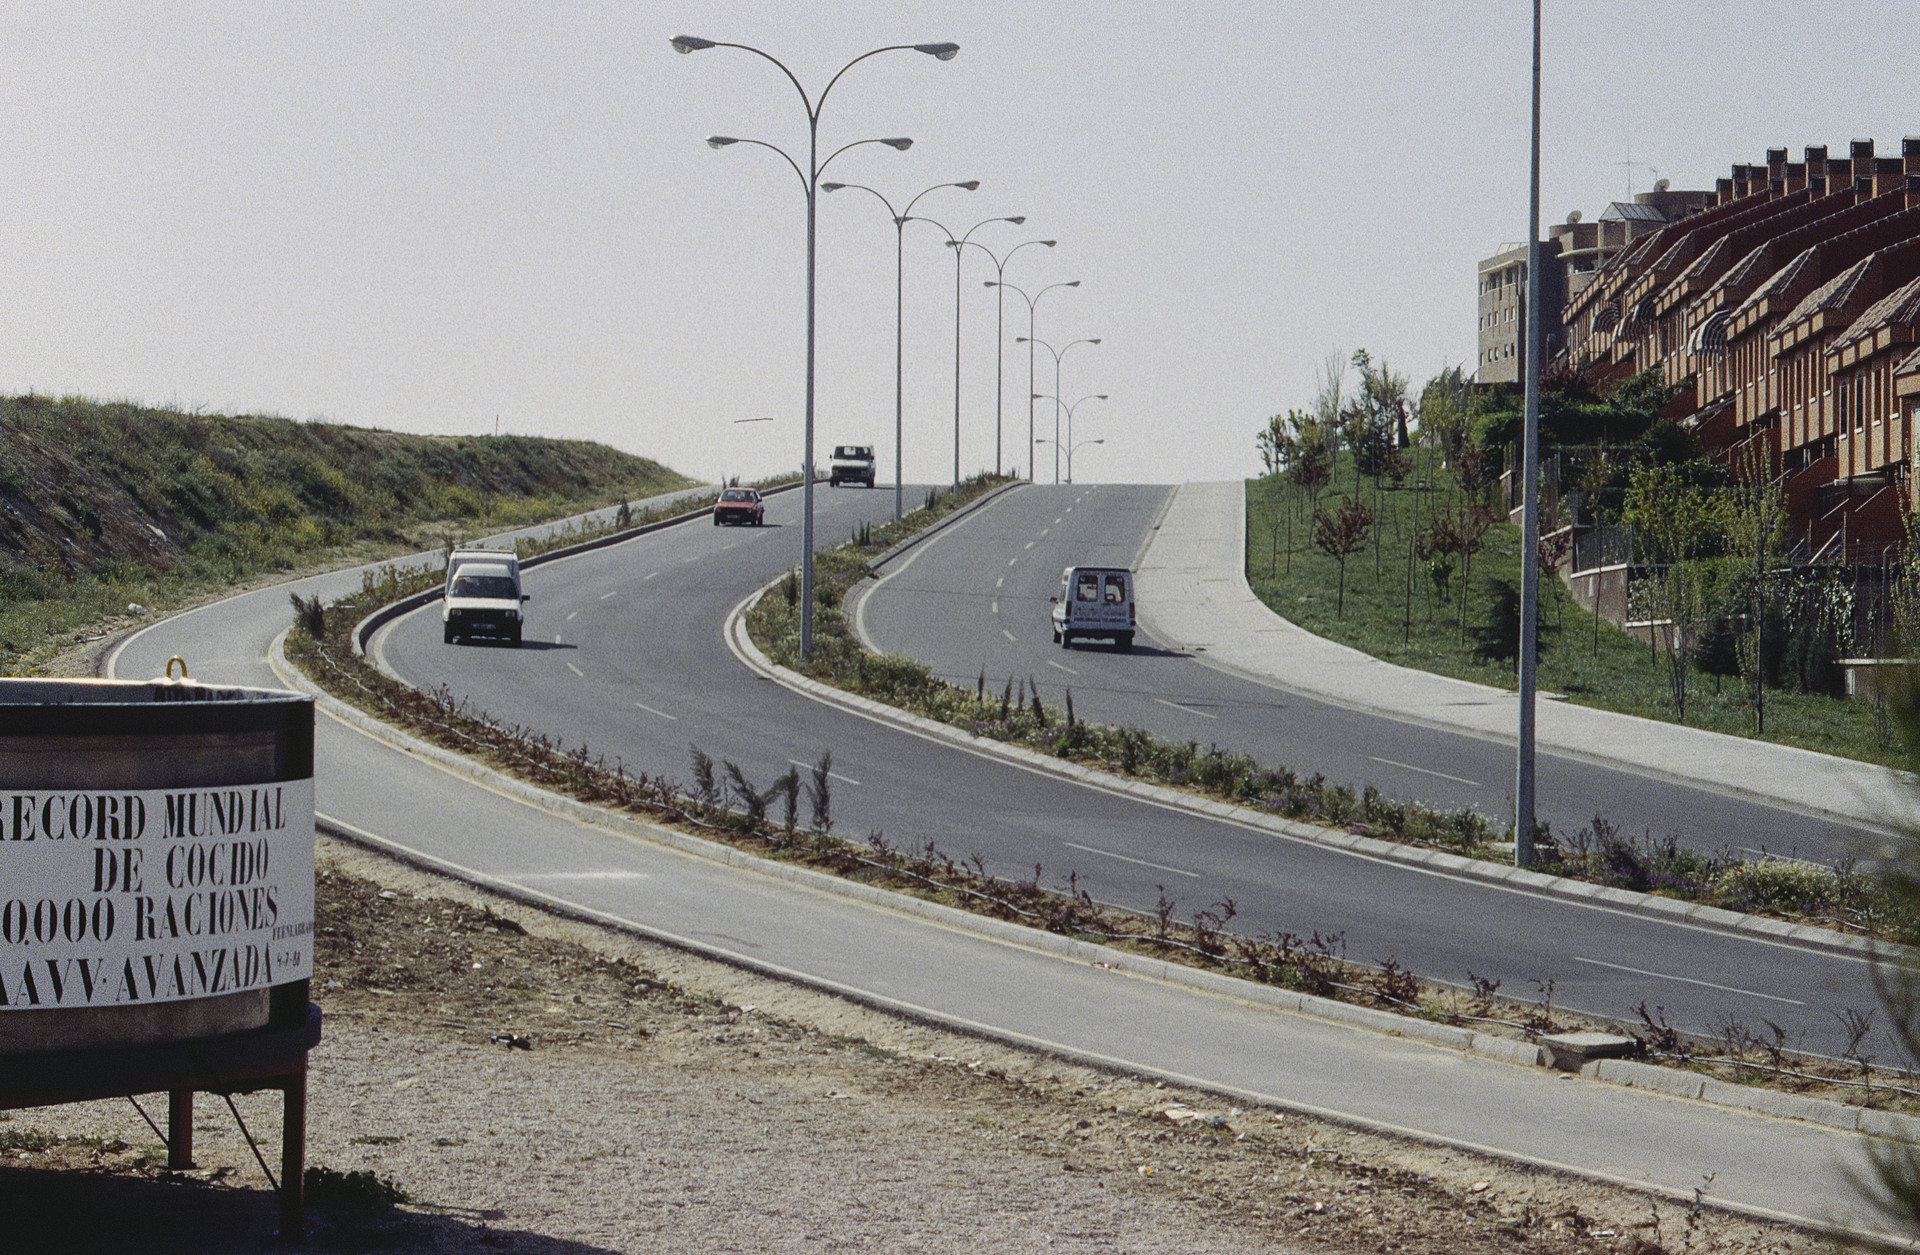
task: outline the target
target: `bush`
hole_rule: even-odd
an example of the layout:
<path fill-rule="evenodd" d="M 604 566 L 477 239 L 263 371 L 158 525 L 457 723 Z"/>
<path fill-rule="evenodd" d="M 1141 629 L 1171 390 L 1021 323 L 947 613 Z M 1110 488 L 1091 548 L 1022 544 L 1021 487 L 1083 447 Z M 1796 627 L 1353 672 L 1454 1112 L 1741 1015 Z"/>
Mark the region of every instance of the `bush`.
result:
<path fill-rule="evenodd" d="M 1831 906 L 1838 897 L 1839 879 L 1831 869 L 1821 865 L 1785 859 L 1768 859 L 1738 864 L 1723 871 L 1712 880 L 1712 893 L 1721 904 L 1735 910 L 1748 911 L 1767 909 L 1806 912 L 1815 912 Z"/>

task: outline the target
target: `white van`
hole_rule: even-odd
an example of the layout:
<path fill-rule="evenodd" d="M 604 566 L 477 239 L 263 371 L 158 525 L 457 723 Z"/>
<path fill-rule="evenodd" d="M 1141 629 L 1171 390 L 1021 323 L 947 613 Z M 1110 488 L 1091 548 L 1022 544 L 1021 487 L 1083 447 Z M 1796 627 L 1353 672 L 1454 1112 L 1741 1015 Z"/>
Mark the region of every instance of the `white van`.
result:
<path fill-rule="evenodd" d="M 463 548 L 450 551 L 443 594 L 443 641 L 450 645 L 462 638 L 484 637 L 503 640 L 517 648 L 521 643 L 524 624 L 523 604 L 530 598 L 522 592 L 519 565 L 514 552 L 482 548 Z"/>
<path fill-rule="evenodd" d="M 1122 652 L 1131 652 L 1136 624 L 1132 573 L 1124 568 L 1088 567 L 1068 567 L 1063 570 L 1060 595 L 1050 599 L 1053 640 L 1068 649 L 1075 638 L 1107 638 Z"/>
<path fill-rule="evenodd" d="M 873 446 L 841 445 L 833 449 L 830 466 L 830 486 L 837 487 L 844 483 L 856 483 L 872 489 L 875 482 L 875 462 Z"/>

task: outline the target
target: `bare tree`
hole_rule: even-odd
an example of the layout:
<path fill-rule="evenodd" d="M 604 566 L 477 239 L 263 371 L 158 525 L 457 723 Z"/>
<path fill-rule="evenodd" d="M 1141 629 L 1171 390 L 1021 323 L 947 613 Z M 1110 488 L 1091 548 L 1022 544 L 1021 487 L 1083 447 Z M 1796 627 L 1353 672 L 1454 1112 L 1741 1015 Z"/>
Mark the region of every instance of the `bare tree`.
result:
<path fill-rule="evenodd" d="M 1350 497 L 1343 496 L 1334 510 L 1315 508 L 1313 533 L 1315 544 L 1339 563 L 1339 577 L 1336 618 L 1343 618 L 1345 568 L 1348 557 L 1364 547 L 1374 521 L 1374 513 L 1365 504 Z"/>

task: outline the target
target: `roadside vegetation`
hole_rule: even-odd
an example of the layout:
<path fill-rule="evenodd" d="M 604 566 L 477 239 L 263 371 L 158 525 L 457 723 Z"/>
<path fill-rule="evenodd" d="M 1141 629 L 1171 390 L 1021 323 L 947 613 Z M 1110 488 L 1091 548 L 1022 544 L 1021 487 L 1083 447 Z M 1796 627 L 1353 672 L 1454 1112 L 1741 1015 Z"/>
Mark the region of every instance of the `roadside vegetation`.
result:
<path fill-rule="evenodd" d="M 1884 590 L 1857 566 L 1811 565 L 1788 546 L 1781 497 L 1748 450 L 1720 464 L 1702 458 L 1691 434 L 1659 414 L 1671 393 L 1651 371 L 1599 396 L 1573 374 L 1550 376 L 1542 406 L 1542 460 L 1558 455 L 1558 474 L 1541 519 L 1538 675 L 1542 693 L 1580 704 L 1894 766 L 1903 758 L 1887 703 L 1846 697 L 1841 657 L 1893 653 L 1920 628 L 1920 587 L 1909 564 Z M 1509 689 L 1518 683 L 1520 534 L 1508 518 L 1500 477 L 1519 432 L 1518 394 L 1475 390 L 1454 370 L 1434 377 L 1414 400 L 1406 379 L 1361 352 L 1349 362 L 1331 356 L 1310 406 L 1272 417 L 1256 438 L 1265 473 L 1247 484 L 1247 575 L 1254 592 L 1276 612 L 1314 633 L 1397 664 Z M 1627 621 L 1644 624 L 1635 635 L 1581 608 L 1555 570 L 1572 545 L 1575 523 L 1589 560 L 1632 567 Z"/>
<path fill-rule="evenodd" d="M 0 398 L 0 674 L 29 674 L 56 650 L 81 638 L 186 605 L 250 579 L 299 568 L 383 558 L 672 491 L 695 482 L 659 464 L 592 443 L 516 436 L 420 436 L 265 416 L 205 415 L 139 405 L 31 395 Z"/>

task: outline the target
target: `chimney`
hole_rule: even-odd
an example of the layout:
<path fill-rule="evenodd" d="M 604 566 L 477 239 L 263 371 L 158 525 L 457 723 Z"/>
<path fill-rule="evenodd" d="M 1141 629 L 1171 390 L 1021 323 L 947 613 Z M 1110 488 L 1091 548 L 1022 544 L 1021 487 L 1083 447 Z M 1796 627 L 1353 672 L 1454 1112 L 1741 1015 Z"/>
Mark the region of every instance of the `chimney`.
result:
<path fill-rule="evenodd" d="M 1905 207 L 1910 210 L 1920 206 L 1920 174 L 1906 174 L 1905 179 Z"/>
<path fill-rule="evenodd" d="M 1808 188 L 1807 168 L 1804 163 L 1790 163 L 1783 163 L 1783 177 L 1784 191 L 1789 194 Z"/>
<path fill-rule="evenodd" d="M 1771 148 L 1767 150 L 1767 163 L 1768 175 L 1770 179 L 1784 177 L 1784 170 L 1787 160 L 1788 149 L 1783 148 Z"/>
<path fill-rule="evenodd" d="M 1902 144 L 1902 157 L 1906 173 L 1911 174 L 1920 173 L 1920 137 L 1904 137 Z"/>
<path fill-rule="evenodd" d="M 1716 180 L 1715 190 L 1716 204 L 1724 204 L 1731 200 L 1733 195 L 1733 181 L 1729 178 L 1720 178 Z"/>
<path fill-rule="evenodd" d="M 1905 170 L 1903 158 L 1874 158 L 1872 174 L 1873 195 L 1878 196 L 1894 191 L 1904 189 Z"/>
<path fill-rule="evenodd" d="M 1863 176 L 1871 165 L 1875 154 L 1875 145 L 1873 139 L 1856 139 L 1850 142 L 1850 156 L 1854 164 L 1854 174 L 1856 178 Z"/>
<path fill-rule="evenodd" d="M 1807 166 L 1807 171 L 1810 178 L 1824 177 L 1827 172 L 1826 167 L 1828 156 L 1826 145 L 1820 146 L 1807 146 L 1804 150 L 1804 159 Z"/>

